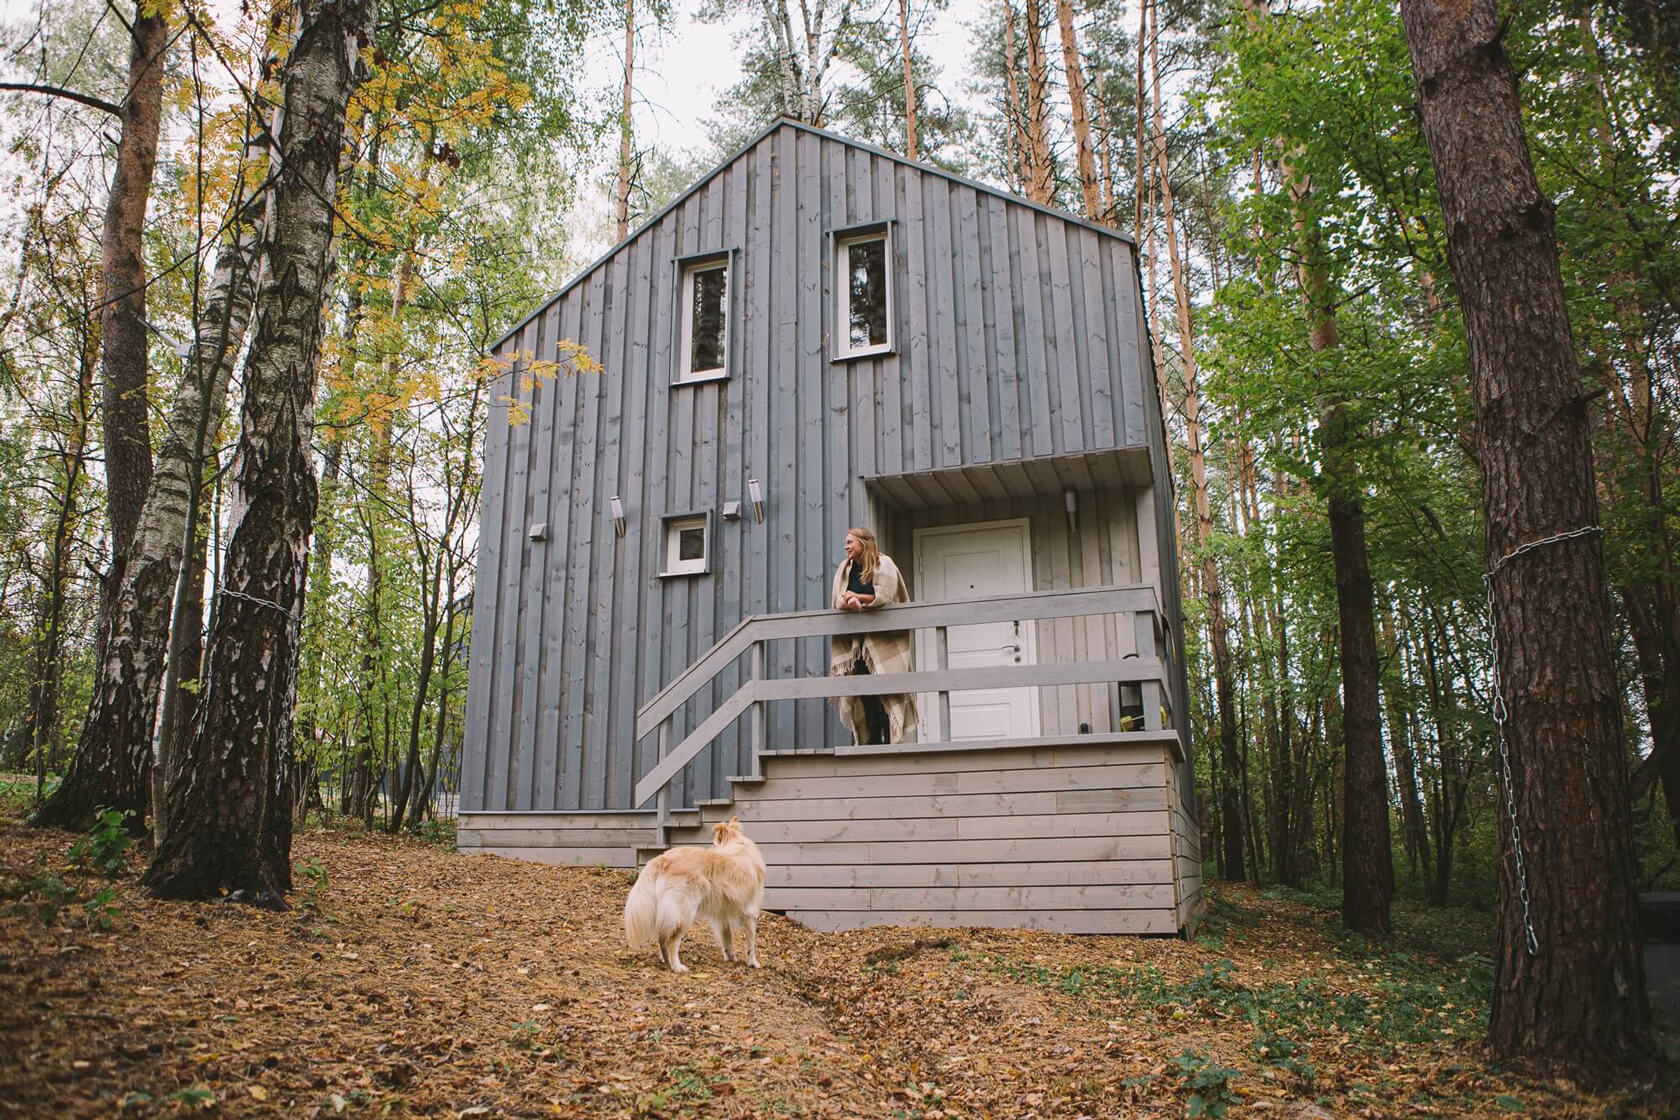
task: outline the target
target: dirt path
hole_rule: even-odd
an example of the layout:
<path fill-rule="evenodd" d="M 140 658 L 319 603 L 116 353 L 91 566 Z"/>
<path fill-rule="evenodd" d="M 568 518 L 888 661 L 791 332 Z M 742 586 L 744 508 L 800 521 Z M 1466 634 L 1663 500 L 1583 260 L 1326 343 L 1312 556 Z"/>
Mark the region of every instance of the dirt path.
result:
<path fill-rule="evenodd" d="M 774 916 L 762 928 L 759 972 L 725 964 L 703 933 L 684 948 L 693 973 L 674 977 L 624 948 L 620 915 L 629 875 L 463 856 L 413 841 L 312 831 L 297 838 L 298 888 L 291 913 L 271 914 L 232 904 L 172 904 L 145 899 L 128 878 L 116 880 L 110 930 L 89 929 L 78 903 L 44 926 L 35 914 L 0 917 L 0 1116 L 161 1116 L 202 1108 L 234 1116 L 986 1116 L 1184 1116 L 1194 1096 L 1250 1116 L 1674 1116 L 1672 1090 L 1645 1085 L 1604 1097 L 1494 1073 L 1477 1059 L 1476 955 L 1447 959 L 1392 945 L 1380 956 L 1340 939 L 1324 913 L 1245 891 L 1229 893 L 1198 942 L 979 931 L 884 930 L 820 936 Z M 0 868 L 11 899 L 39 866 L 62 870 L 68 837 L 0 822 Z M 62 874 L 84 899 L 106 884 L 89 874 Z"/>

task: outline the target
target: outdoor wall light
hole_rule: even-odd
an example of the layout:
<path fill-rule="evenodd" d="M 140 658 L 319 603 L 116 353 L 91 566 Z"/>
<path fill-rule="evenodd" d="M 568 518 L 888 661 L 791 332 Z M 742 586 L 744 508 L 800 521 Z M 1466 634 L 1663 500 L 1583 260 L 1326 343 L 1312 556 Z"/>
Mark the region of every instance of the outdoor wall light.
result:
<path fill-rule="evenodd" d="M 1077 503 L 1077 495 L 1073 489 L 1068 489 L 1063 492 L 1068 526 L 1070 534 L 1078 532 Z"/>
<path fill-rule="evenodd" d="M 627 523 L 623 504 L 619 496 L 612 496 L 609 500 L 611 516 L 613 521 L 616 536 L 621 539 L 626 535 Z"/>
<path fill-rule="evenodd" d="M 754 477 L 747 480 L 748 493 L 753 509 L 755 523 L 762 523 L 764 519 L 763 500 L 763 493 L 760 481 Z"/>

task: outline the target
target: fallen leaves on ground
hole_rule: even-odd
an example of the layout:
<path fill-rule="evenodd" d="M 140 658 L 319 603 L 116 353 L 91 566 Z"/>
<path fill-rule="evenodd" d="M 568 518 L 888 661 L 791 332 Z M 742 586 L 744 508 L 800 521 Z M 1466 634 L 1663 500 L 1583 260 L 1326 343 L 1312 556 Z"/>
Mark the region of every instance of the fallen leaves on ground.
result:
<path fill-rule="evenodd" d="M 34 912 L 0 917 L 0 1115 L 26 1116 L 595 1117 L 1181 1117 L 1191 1110 L 1261 1117 L 1665 1117 L 1677 1113 L 1672 1086 L 1636 1085 L 1594 1096 L 1564 1081 L 1525 1078 L 1488 1067 L 1477 1050 L 1485 1010 L 1472 979 L 1486 958 L 1447 947 L 1428 929 L 1375 948 L 1342 934 L 1332 914 L 1242 888 L 1223 889 L 1197 940 L 1071 936 L 1019 931 L 886 929 L 820 935 L 773 915 L 762 924 L 759 971 L 725 963 L 704 931 L 684 947 L 692 973 L 676 977 L 624 947 L 620 914 L 630 874 L 461 855 L 410 839 L 315 830 L 296 837 L 297 887 L 287 914 L 224 903 L 185 904 L 148 899 L 135 885 L 136 859 L 100 916 L 73 902 L 49 925 Z M 63 869 L 67 837 L 0 821 L 0 873 L 16 883 L 44 866 L 89 898 L 107 882 Z"/>

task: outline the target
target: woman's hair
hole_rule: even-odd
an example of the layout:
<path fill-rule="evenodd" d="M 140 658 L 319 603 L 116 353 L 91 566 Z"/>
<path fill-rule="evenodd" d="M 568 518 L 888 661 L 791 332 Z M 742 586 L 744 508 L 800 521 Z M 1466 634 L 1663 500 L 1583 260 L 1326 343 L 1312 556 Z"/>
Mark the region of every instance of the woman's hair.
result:
<path fill-rule="evenodd" d="M 847 534 L 857 539 L 862 547 L 858 559 L 860 579 L 865 582 L 873 583 L 880 555 L 875 535 L 870 529 L 863 527 L 852 527 L 847 530 Z"/>

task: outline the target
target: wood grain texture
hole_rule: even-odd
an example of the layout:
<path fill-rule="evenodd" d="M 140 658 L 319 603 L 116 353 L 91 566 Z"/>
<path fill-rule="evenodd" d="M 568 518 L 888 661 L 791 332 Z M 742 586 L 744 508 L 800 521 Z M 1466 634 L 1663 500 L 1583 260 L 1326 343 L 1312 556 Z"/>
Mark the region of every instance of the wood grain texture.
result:
<path fill-rule="evenodd" d="M 1125 383 L 1140 377 L 1134 251 L 1125 239 L 1072 217 L 789 122 L 767 130 L 705 181 L 584 272 L 500 348 L 552 361 L 562 340 L 585 342 L 606 368 L 544 387 L 529 423 L 494 431 L 486 447 L 487 484 L 474 638 L 465 809 L 631 807 L 634 785 L 655 762 L 634 713 L 746 614 L 822 608 L 838 550 L 837 531 L 871 509 L 861 478 L 1054 454 L 1074 444 L 1087 451 L 1141 447 Z M 892 221 L 895 353 L 851 363 L 833 363 L 827 350 L 835 309 L 829 230 L 869 221 Z M 671 386 L 678 255 L 731 250 L 729 380 L 705 386 Z M 765 520 L 714 521 L 712 571 L 702 576 L 658 580 L 666 515 L 745 499 L 745 479 L 758 478 L 766 494 Z M 771 744 L 836 742 L 841 731 L 820 698 L 775 702 L 765 728 Z M 741 764 L 741 737 L 732 729 L 688 767 L 676 802 L 725 793 L 723 778 Z M 779 643 L 767 668 L 779 678 L 826 673 L 825 629 L 814 638 Z M 679 742 L 720 697 L 680 698 Z M 602 513 L 612 496 L 625 503 L 629 533 L 617 541 Z M 1060 483 L 1051 471 L 1043 493 L 1022 493 L 1059 517 Z M 551 527 L 548 547 L 533 547 L 526 534 L 540 520 Z M 495 395 L 526 396 L 509 376 Z M 726 666 L 719 691 L 740 677 Z"/>

